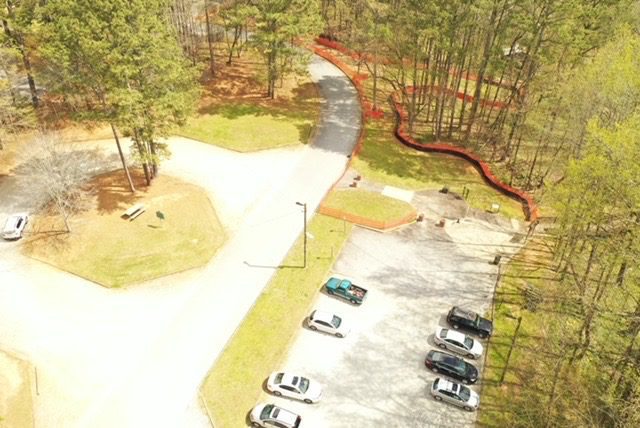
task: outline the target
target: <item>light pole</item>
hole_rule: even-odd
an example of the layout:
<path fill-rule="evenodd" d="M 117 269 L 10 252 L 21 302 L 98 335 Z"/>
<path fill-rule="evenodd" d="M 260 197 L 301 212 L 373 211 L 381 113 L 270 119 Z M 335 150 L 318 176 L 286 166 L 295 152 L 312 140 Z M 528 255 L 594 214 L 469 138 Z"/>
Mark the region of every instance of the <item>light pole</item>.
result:
<path fill-rule="evenodd" d="M 303 243 L 304 255 L 303 268 L 306 268 L 307 260 L 307 205 L 306 203 L 296 202 L 296 205 L 304 207 L 303 208 Z"/>

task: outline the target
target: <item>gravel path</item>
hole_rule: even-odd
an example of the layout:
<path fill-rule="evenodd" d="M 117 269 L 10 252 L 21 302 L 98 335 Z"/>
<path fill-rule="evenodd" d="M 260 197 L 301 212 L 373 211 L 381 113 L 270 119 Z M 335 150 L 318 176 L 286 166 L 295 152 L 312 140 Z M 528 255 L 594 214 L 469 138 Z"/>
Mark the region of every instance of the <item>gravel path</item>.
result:
<path fill-rule="evenodd" d="M 196 403 L 199 384 L 301 231 L 301 212 L 295 202 L 306 202 L 311 214 L 343 170 L 360 130 L 360 111 L 355 90 L 339 70 L 325 61 L 315 58 L 309 68 L 326 101 L 314 145 L 290 150 L 278 150 L 249 154 L 234 153 L 182 138 L 171 138 L 172 159 L 163 166 L 163 172 L 200 184 L 208 191 L 231 237 L 209 266 L 156 280 L 127 290 L 108 290 L 24 257 L 18 253 L 19 243 L 0 243 L 0 347 L 24 356 L 37 367 L 40 394 L 36 399 L 36 425 L 46 427 L 189 427 L 208 426 Z M 29 208 L 29 195 L 18 198 L 20 186 L 17 178 L 1 188 L 0 215 L 19 208 Z M 113 153 L 113 143 L 97 142 Z"/>

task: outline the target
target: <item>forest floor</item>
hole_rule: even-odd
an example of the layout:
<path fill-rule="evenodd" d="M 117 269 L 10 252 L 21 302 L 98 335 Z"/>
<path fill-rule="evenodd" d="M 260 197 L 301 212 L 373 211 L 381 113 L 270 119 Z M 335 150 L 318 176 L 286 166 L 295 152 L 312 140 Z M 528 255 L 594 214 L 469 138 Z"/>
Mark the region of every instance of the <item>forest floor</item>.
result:
<path fill-rule="evenodd" d="M 211 76 L 209 71 L 205 72 L 202 79 L 203 92 L 196 115 L 190 119 L 186 125 L 176 132 L 181 135 L 232 150 L 247 152 L 308 143 L 312 136 L 318 120 L 322 103 L 317 87 L 310 79 L 307 73 L 300 75 L 292 74 L 285 77 L 276 88 L 276 99 L 271 99 L 266 96 L 265 69 L 261 57 L 249 49 L 239 58 L 234 58 L 231 65 L 219 61 L 215 76 Z"/>

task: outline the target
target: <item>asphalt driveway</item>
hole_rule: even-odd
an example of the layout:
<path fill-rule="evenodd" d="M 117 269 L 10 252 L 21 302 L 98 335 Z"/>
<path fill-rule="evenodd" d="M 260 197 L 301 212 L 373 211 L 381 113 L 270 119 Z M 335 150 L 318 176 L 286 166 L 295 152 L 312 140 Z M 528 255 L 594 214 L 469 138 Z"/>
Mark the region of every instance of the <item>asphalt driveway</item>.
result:
<path fill-rule="evenodd" d="M 446 325 L 445 316 L 450 306 L 456 304 L 481 312 L 489 309 L 498 267 L 488 263 L 499 249 L 503 254 L 517 249 L 517 245 L 511 243 L 512 234 L 495 226 L 472 220 L 464 220 L 460 223 L 448 223 L 445 228 L 436 227 L 432 222 L 417 223 L 397 231 L 384 234 L 360 228 L 356 228 L 334 268 L 334 274 L 347 276 L 357 284 L 369 289 L 369 295 L 362 306 L 356 307 L 340 299 L 321 293 L 314 307 L 337 312 L 353 323 L 351 334 L 344 340 L 302 328 L 290 351 L 288 359 L 281 368 L 306 375 L 324 385 L 323 399 L 319 404 L 311 405 L 265 395 L 263 400 L 277 403 L 302 415 L 308 427 L 430 427 L 473 426 L 475 414 L 432 400 L 428 391 L 435 376 L 423 364 L 428 349 L 434 349 L 432 336 L 437 325 Z"/>

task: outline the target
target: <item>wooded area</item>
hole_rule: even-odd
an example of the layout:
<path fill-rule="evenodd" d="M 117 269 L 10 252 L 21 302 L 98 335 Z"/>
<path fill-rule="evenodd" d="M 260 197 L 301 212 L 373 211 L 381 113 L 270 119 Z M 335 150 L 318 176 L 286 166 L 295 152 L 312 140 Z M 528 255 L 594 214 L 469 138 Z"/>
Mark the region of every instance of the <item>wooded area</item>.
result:
<path fill-rule="evenodd" d="M 541 264 L 552 273 L 540 291 L 550 313 L 538 312 L 544 343 L 553 350 L 554 364 L 520 367 L 549 386 L 543 391 L 521 390 L 536 396 L 504 395 L 501 411 L 512 412 L 509 421 L 515 426 L 640 426 L 640 274 L 636 267 L 640 257 L 640 58 L 640 4 L 633 0 L 451 0 L 7 0 L 0 9 L 3 33 L 0 37 L 0 142 L 26 129 L 45 128 L 66 119 L 110 124 L 118 146 L 120 135 L 131 136 L 137 159 L 150 185 L 169 149 L 161 140 L 194 111 L 199 95 L 199 77 L 214 78 L 217 70 L 252 48 L 262 56 L 265 67 L 265 98 L 276 98 L 278 84 L 286 74 L 300 72 L 310 54 L 303 47 L 318 35 L 338 41 L 356 53 L 357 64 L 371 76 L 367 84 L 374 109 L 392 113 L 388 100 L 392 92 L 400 94 L 412 136 L 423 142 L 441 141 L 455 144 L 480 154 L 507 184 L 532 192 L 555 223 L 541 238 L 551 253 Z"/>
<path fill-rule="evenodd" d="M 498 426 L 638 426 L 640 415 L 637 384 L 640 377 L 640 277 L 634 268 L 639 258 L 639 192 L 640 128 L 638 3 L 633 1 L 514 1 L 510 0 L 464 1 L 351 1 L 324 0 L 320 8 L 326 25 L 323 36 L 349 47 L 374 81 L 368 84 L 374 109 L 393 111 L 386 100 L 392 91 L 400 95 L 413 137 L 424 142 L 442 141 L 456 144 L 480 154 L 508 184 L 532 192 L 543 202 L 543 209 L 555 222 L 541 238 L 543 249 L 516 261 L 540 272 L 532 277 L 515 277 L 517 294 L 534 293 L 542 302 L 535 315 L 525 318 L 538 338 L 527 339 L 529 358 L 520 358 L 521 365 L 511 369 L 520 374 L 520 383 L 482 403 L 487 408 L 480 423 Z M 505 304 L 517 311 L 527 311 L 526 298 L 499 293 L 497 305 Z"/>

